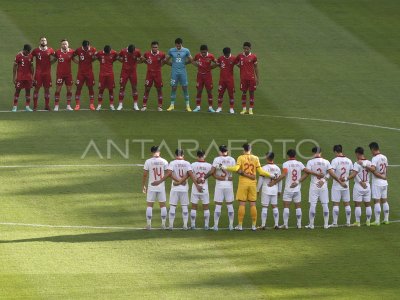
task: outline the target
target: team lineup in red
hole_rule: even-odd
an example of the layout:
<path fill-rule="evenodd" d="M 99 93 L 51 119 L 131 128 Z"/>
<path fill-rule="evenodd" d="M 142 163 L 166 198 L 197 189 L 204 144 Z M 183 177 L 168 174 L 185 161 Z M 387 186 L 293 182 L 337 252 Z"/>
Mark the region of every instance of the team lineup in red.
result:
<path fill-rule="evenodd" d="M 22 50 L 15 56 L 13 71 L 13 81 L 15 85 L 15 90 L 12 111 L 18 111 L 18 102 L 21 90 L 25 89 L 25 111 L 38 111 L 40 88 L 44 88 L 44 109 L 50 112 L 50 90 L 52 86 L 51 65 L 57 62 L 56 77 L 56 89 L 54 93 L 54 111 L 60 111 L 60 95 L 62 87 L 65 83 L 67 91 L 66 96 L 66 111 L 79 111 L 81 107 L 81 94 L 84 84 L 88 89 L 90 110 L 102 110 L 104 90 L 108 89 L 110 110 L 123 110 L 126 86 L 129 80 L 132 90 L 133 110 L 146 111 L 150 91 L 153 84 L 157 92 L 157 111 L 163 111 L 163 93 L 162 66 L 167 65 L 171 66 L 171 104 L 166 111 L 173 111 L 176 94 L 176 88 L 179 82 L 184 92 L 186 103 L 186 111 L 192 112 L 188 102 L 186 65 L 191 64 L 197 68 L 196 97 L 196 107 L 193 111 L 197 112 L 201 110 L 201 100 L 203 88 L 207 91 L 208 103 L 208 112 L 222 112 L 223 98 L 226 90 L 229 98 L 229 112 L 234 114 L 234 95 L 235 91 L 234 76 L 234 65 L 240 68 L 240 84 L 242 108 L 241 114 L 253 114 L 254 102 L 254 94 L 259 82 L 256 54 L 251 53 L 251 42 L 243 42 L 243 52 L 235 56 L 231 54 L 231 49 L 226 46 L 223 50 L 223 55 L 217 58 L 209 52 L 207 45 L 201 45 L 199 53 L 192 57 L 189 50 L 182 46 L 183 41 L 179 37 L 175 41 L 175 46 L 166 53 L 159 50 L 159 43 L 155 41 L 151 42 L 151 49 L 142 55 L 140 50 L 132 44 L 118 52 L 107 45 L 100 51 L 96 50 L 87 40 L 82 41 L 82 46 L 74 50 L 70 48 L 68 40 L 64 39 L 60 41 L 60 49 L 55 51 L 47 45 L 46 37 L 41 37 L 39 47 L 32 50 L 30 44 L 25 44 Z M 147 66 L 142 105 L 139 109 L 137 83 L 137 65 L 143 63 Z M 122 62 L 119 84 L 118 107 L 114 108 L 114 93 L 115 85 L 113 65 L 117 61 Z M 220 68 L 220 74 L 218 92 L 217 107 L 214 111 L 212 68 Z M 93 64 L 96 60 L 100 63 L 100 69 L 98 81 L 97 108 L 95 104 L 95 77 L 93 71 Z M 71 68 L 72 62 L 78 64 L 78 70 L 75 82 L 75 106 L 72 107 L 73 94 L 72 89 L 74 81 Z M 33 89 L 33 110 L 30 105 L 32 87 Z M 249 93 L 249 101 L 246 100 Z"/>

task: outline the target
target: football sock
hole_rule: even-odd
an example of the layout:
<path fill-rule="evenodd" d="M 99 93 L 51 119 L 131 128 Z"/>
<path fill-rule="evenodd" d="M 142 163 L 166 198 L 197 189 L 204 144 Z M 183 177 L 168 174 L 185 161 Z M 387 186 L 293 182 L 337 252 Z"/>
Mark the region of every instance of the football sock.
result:
<path fill-rule="evenodd" d="M 239 205 L 238 212 L 238 222 L 240 226 L 243 224 L 243 221 L 245 213 L 245 206 L 243 205 Z"/>
<path fill-rule="evenodd" d="M 228 215 L 229 221 L 230 226 L 233 226 L 234 218 L 234 211 L 233 204 L 227 204 Z"/>
<path fill-rule="evenodd" d="M 349 205 L 347 206 L 345 206 L 346 218 L 346 223 L 349 224 L 350 224 L 351 220 L 351 206 Z"/>
<path fill-rule="evenodd" d="M 171 205 L 169 211 L 169 227 L 172 228 L 174 223 L 176 208 L 176 207 Z"/>
<path fill-rule="evenodd" d="M 149 92 L 145 91 L 143 98 L 143 106 L 147 106 L 148 96 L 149 96 Z"/>
<path fill-rule="evenodd" d="M 188 219 L 188 208 L 185 204 L 183 207 L 182 205 L 182 210 L 183 226 L 186 227 L 187 227 Z"/>
<path fill-rule="evenodd" d="M 262 222 L 261 226 L 264 226 L 262 227 L 266 226 L 267 217 L 268 207 L 262 207 L 261 218 L 261 224 Z"/>
<path fill-rule="evenodd" d="M 234 108 L 234 100 L 232 97 L 229 101 L 230 104 L 230 108 Z"/>
<path fill-rule="evenodd" d="M 189 93 L 187 88 L 183 90 L 185 101 L 186 105 L 189 105 Z"/>
<path fill-rule="evenodd" d="M 241 97 L 242 101 L 242 107 L 245 108 L 246 108 L 246 103 L 247 99 L 246 94 L 242 94 L 242 99 Z"/>
<path fill-rule="evenodd" d="M 250 207 L 250 211 L 252 220 L 252 225 L 256 225 L 257 219 L 257 209 L 255 205 L 254 205 Z"/>
<path fill-rule="evenodd" d="M 55 92 L 55 105 L 58 105 L 60 96 L 60 93 L 59 92 Z"/>
<path fill-rule="evenodd" d="M 356 222 L 360 222 L 361 214 L 362 214 L 361 207 L 355 207 L 355 216 Z"/>
<path fill-rule="evenodd" d="M 302 209 L 300 208 L 296 208 L 296 212 L 297 226 L 301 226 L 302 213 Z"/>
<path fill-rule="evenodd" d="M 222 98 L 218 98 L 218 108 L 222 108 L 222 104 L 223 102 Z"/>
<path fill-rule="evenodd" d="M 339 206 L 333 206 L 333 212 L 332 210 L 333 216 L 333 224 L 337 224 L 339 212 Z"/>
<path fill-rule="evenodd" d="M 328 226 L 329 220 L 329 209 L 328 204 L 322 204 L 323 210 L 324 222 L 324 226 Z"/>
<path fill-rule="evenodd" d="M 388 222 L 389 220 L 389 206 L 388 202 L 384 202 L 382 206 L 384 213 L 384 221 Z"/>
<path fill-rule="evenodd" d="M 167 214 L 167 209 L 166 207 L 162 207 L 161 210 L 161 217 L 162 225 L 165 225 Z"/>
<path fill-rule="evenodd" d="M 315 203 L 311 203 L 310 205 L 309 212 L 309 221 L 310 225 L 314 225 L 314 221 L 316 209 L 316 205 Z"/>
<path fill-rule="evenodd" d="M 197 97 L 196 100 L 196 106 L 199 107 L 201 106 L 201 98 Z"/>
<path fill-rule="evenodd" d="M 274 225 L 277 226 L 279 225 L 279 211 L 277 207 L 276 207 L 274 208 L 273 209 Z"/>
<path fill-rule="evenodd" d="M 50 97 L 50 91 L 47 87 L 44 92 L 45 103 L 45 107 L 49 107 Z"/>
<path fill-rule="evenodd" d="M 75 97 L 76 105 L 80 105 L 80 98 L 81 92 L 81 88 L 77 88 L 75 95 Z"/>
<path fill-rule="evenodd" d="M 119 91 L 119 103 L 122 103 L 125 95 L 125 88 L 123 87 L 121 87 Z"/>
<path fill-rule="evenodd" d="M 20 94 L 20 90 L 16 90 L 14 96 L 13 105 L 16 106 L 17 106 L 18 102 L 19 94 Z"/>
<path fill-rule="evenodd" d="M 283 222 L 285 226 L 288 226 L 289 212 L 289 208 L 284 208 L 283 213 Z"/>
<path fill-rule="evenodd" d="M 110 105 L 113 105 L 114 103 L 114 94 L 112 89 L 110 90 L 109 91 L 109 95 Z"/>
<path fill-rule="evenodd" d="M 133 100 L 135 104 L 136 103 L 138 102 L 138 93 L 136 92 L 134 92 L 132 96 L 133 96 Z"/>
<path fill-rule="evenodd" d="M 35 91 L 33 95 L 33 104 L 35 109 L 38 105 L 38 97 L 39 95 L 37 91 Z"/>
<path fill-rule="evenodd" d="M 254 98 L 252 97 L 250 97 L 250 108 L 254 108 Z"/>
<path fill-rule="evenodd" d="M 215 205 L 214 218 L 214 226 L 217 227 L 218 227 L 219 220 L 221 213 L 221 205 Z"/>
<path fill-rule="evenodd" d="M 25 96 L 26 101 L 25 103 L 27 107 L 28 105 L 29 107 L 31 98 L 30 93 L 30 89 L 25 89 Z"/>
<path fill-rule="evenodd" d="M 380 218 L 381 208 L 380 203 L 376 203 L 374 206 L 374 212 L 375 218 L 375 222 L 380 222 Z"/>
<path fill-rule="evenodd" d="M 90 104 L 94 104 L 94 91 L 93 87 L 88 87 L 89 91 L 89 98 Z"/>
<path fill-rule="evenodd" d="M 159 90 L 157 91 L 158 95 L 158 106 L 161 107 L 163 103 L 163 97 L 162 90 Z"/>
<path fill-rule="evenodd" d="M 171 100 L 171 105 L 174 105 L 176 98 L 176 90 L 171 90 L 171 98 L 170 96 Z"/>
<path fill-rule="evenodd" d="M 205 227 L 209 227 L 210 211 L 209 209 L 208 209 L 204 211 L 204 217 Z"/>
<path fill-rule="evenodd" d="M 191 227 L 195 227 L 195 226 L 197 211 L 193 209 L 191 209 L 191 215 L 190 213 L 191 217 Z"/>
<path fill-rule="evenodd" d="M 103 101 L 103 95 L 104 89 L 100 89 L 102 90 L 99 90 L 98 95 L 98 104 L 99 104 L 101 105 Z"/>
<path fill-rule="evenodd" d="M 67 98 L 67 105 L 71 105 L 72 93 L 73 92 L 67 92 L 67 96 L 66 94 Z"/>
<path fill-rule="evenodd" d="M 147 225 L 151 225 L 152 215 L 152 207 L 147 207 L 146 212 Z"/>
<path fill-rule="evenodd" d="M 369 207 L 366 207 L 366 219 L 369 220 L 371 219 L 372 215 L 372 209 L 369 205 Z"/>

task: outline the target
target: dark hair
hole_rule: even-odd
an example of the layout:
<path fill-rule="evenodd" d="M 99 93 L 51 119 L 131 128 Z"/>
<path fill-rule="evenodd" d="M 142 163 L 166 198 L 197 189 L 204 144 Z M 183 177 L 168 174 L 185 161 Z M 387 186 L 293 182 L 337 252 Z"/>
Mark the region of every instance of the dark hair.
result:
<path fill-rule="evenodd" d="M 183 42 L 184 41 L 180 38 L 176 38 L 175 40 L 175 44 L 182 44 Z"/>
<path fill-rule="evenodd" d="M 272 161 L 274 158 L 274 152 L 270 151 L 271 152 L 267 152 L 266 155 L 266 159 L 267 159 Z"/>
<path fill-rule="evenodd" d="M 248 143 L 243 144 L 242 146 L 245 152 L 246 150 L 246 152 L 249 151 L 250 151 L 251 147 L 252 146 Z"/>
<path fill-rule="evenodd" d="M 91 43 L 87 40 L 85 40 L 82 42 L 82 46 L 84 47 L 88 47 L 90 44 Z"/>
<path fill-rule="evenodd" d="M 24 44 L 23 49 L 24 51 L 31 52 L 32 48 L 30 44 Z"/>
<path fill-rule="evenodd" d="M 151 46 L 155 45 L 159 45 L 158 41 L 152 41 L 151 44 Z"/>
<path fill-rule="evenodd" d="M 229 47 L 225 47 L 224 49 L 223 47 L 223 54 L 226 55 L 231 54 L 231 49 Z"/>
<path fill-rule="evenodd" d="M 67 41 L 67 42 L 69 41 L 65 38 L 60 41 L 61 43 Z"/>
<path fill-rule="evenodd" d="M 129 53 L 133 53 L 135 49 L 135 45 L 134 44 L 130 44 L 128 47 L 128 51 Z"/>
<path fill-rule="evenodd" d="M 322 149 L 318 146 L 312 148 L 312 153 L 316 154 L 317 153 L 321 153 L 322 151 Z"/>
<path fill-rule="evenodd" d="M 175 155 L 178 156 L 183 156 L 184 154 L 184 150 L 182 149 L 176 149 L 175 151 Z"/>
<path fill-rule="evenodd" d="M 152 146 L 151 149 L 151 153 L 154 153 L 159 152 L 159 146 Z"/>
<path fill-rule="evenodd" d="M 104 47 L 104 51 L 107 55 L 108 54 L 111 52 L 111 46 L 109 45 L 105 45 Z"/>
<path fill-rule="evenodd" d="M 251 43 L 249 42 L 244 42 L 243 45 L 243 47 L 247 47 L 251 48 Z"/>
<path fill-rule="evenodd" d="M 296 156 L 296 151 L 294 149 L 290 149 L 287 151 L 287 155 L 291 158 L 292 158 Z"/>
<path fill-rule="evenodd" d="M 228 152 L 227 146 L 225 145 L 220 145 L 219 147 L 219 151 L 223 153 L 226 152 Z"/>
<path fill-rule="evenodd" d="M 379 150 L 379 146 L 377 142 L 371 142 L 369 145 L 370 150 Z"/>
<path fill-rule="evenodd" d="M 355 149 L 355 153 L 358 154 L 363 155 L 364 153 L 364 149 L 362 147 L 358 147 Z"/>
<path fill-rule="evenodd" d="M 334 145 L 333 150 L 333 151 L 337 153 L 341 153 L 343 150 L 342 145 L 338 144 L 339 145 Z"/>
<path fill-rule="evenodd" d="M 208 46 L 204 44 L 200 46 L 200 51 L 204 51 L 204 50 L 208 51 Z"/>
<path fill-rule="evenodd" d="M 203 149 L 199 149 L 197 152 L 197 157 L 200 157 L 198 158 L 203 157 L 205 156 L 205 151 Z"/>

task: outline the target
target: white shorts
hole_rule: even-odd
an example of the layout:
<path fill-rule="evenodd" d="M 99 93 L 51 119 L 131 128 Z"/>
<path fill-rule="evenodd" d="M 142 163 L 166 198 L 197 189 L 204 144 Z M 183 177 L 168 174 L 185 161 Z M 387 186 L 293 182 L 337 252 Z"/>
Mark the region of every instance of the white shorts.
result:
<path fill-rule="evenodd" d="M 377 199 L 375 200 L 383 199 L 387 199 L 387 194 L 388 186 L 382 186 L 372 185 L 372 199 Z"/>
<path fill-rule="evenodd" d="M 269 206 L 269 204 L 273 205 L 277 205 L 278 196 L 276 195 L 270 195 L 263 193 L 261 193 L 261 204 L 264 206 Z"/>
<path fill-rule="evenodd" d="M 318 201 L 318 199 L 321 203 L 322 204 L 328 204 L 329 202 L 329 193 L 327 188 L 323 189 L 310 189 L 309 192 L 309 202 L 312 203 L 317 203 Z"/>
<path fill-rule="evenodd" d="M 350 190 L 348 189 L 344 190 L 340 190 L 332 188 L 331 193 L 331 200 L 334 202 L 340 202 L 340 200 L 343 200 L 343 202 L 349 202 L 350 200 Z"/>
<path fill-rule="evenodd" d="M 147 202 L 156 202 L 154 201 L 162 202 L 166 202 L 166 194 L 165 190 L 160 192 L 154 191 L 147 191 Z"/>
<path fill-rule="evenodd" d="M 180 191 L 175 191 L 171 190 L 170 193 L 169 205 L 178 205 L 179 201 L 182 206 L 189 205 L 189 199 L 188 192 Z"/>
<path fill-rule="evenodd" d="M 233 202 L 234 200 L 234 196 L 233 187 L 229 187 L 223 188 L 216 187 L 215 189 L 214 200 L 216 202 L 223 202 L 224 200 L 227 202 Z"/>
<path fill-rule="evenodd" d="M 301 201 L 301 193 L 300 191 L 296 192 L 292 192 L 284 191 L 283 196 L 283 201 L 291 202 L 292 200 L 295 203 L 300 203 Z"/>
<path fill-rule="evenodd" d="M 209 193 L 207 192 L 201 194 L 193 193 L 192 191 L 191 196 L 191 203 L 196 204 L 198 204 L 199 201 L 202 201 L 202 204 L 209 204 Z"/>
<path fill-rule="evenodd" d="M 369 188 L 364 190 L 360 190 L 356 188 L 353 188 L 353 201 L 358 202 L 370 202 L 371 200 L 371 192 Z"/>

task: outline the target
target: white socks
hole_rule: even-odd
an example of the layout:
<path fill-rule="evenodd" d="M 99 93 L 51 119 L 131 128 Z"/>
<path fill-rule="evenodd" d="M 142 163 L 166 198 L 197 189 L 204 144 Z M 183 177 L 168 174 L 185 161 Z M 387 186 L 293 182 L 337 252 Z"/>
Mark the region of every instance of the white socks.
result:
<path fill-rule="evenodd" d="M 346 220 L 346 224 L 350 224 L 351 220 L 351 206 L 349 205 L 347 206 L 345 206 Z"/>
<path fill-rule="evenodd" d="M 362 214 L 361 207 L 355 207 L 355 216 L 356 222 L 360 222 L 361 214 Z"/>
<path fill-rule="evenodd" d="M 167 213 L 167 209 L 166 207 L 162 207 L 161 210 L 161 217 L 162 225 L 164 228 L 166 221 Z"/>
<path fill-rule="evenodd" d="M 372 213 L 372 209 L 369 205 L 369 207 L 366 207 L 366 219 L 369 220 L 371 219 Z M 380 206 L 379 207 L 380 209 Z"/>
<path fill-rule="evenodd" d="M 147 207 L 146 212 L 147 225 L 151 225 L 152 217 L 152 207 Z"/>
<path fill-rule="evenodd" d="M 296 208 L 296 212 L 297 226 L 300 227 L 301 227 L 302 212 L 301 208 Z"/>
<path fill-rule="evenodd" d="M 219 219 L 221 214 L 221 205 L 215 205 L 214 218 L 214 227 L 217 228 L 218 228 Z"/>
<path fill-rule="evenodd" d="M 266 222 L 267 218 L 268 207 L 262 207 L 261 217 L 262 223 L 262 227 L 265 227 L 266 226 Z"/>
<path fill-rule="evenodd" d="M 381 208 L 380 203 L 376 203 L 374 206 L 374 212 L 375 218 L 375 222 L 378 222 L 379 224 L 380 220 Z"/>
<path fill-rule="evenodd" d="M 389 206 L 388 202 L 384 202 L 386 203 L 383 203 L 382 207 L 384 212 L 384 221 L 388 222 L 389 220 Z"/>
<path fill-rule="evenodd" d="M 339 212 L 339 206 L 333 206 L 332 212 L 333 220 L 333 224 L 335 224 L 336 225 L 338 220 Z"/>
<path fill-rule="evenodd" d="M 233 227 L 234 219 L 234 211 L 233 204 L 227 204 L 228 215 L 229 221 L 229 226 L 232 227 Z"/>
<path fill-rule="evenodd" d="M 327 227 L 329 222 L 329 209 L 328 204 L 322 204 L 323 210 L 324 222 L 324 226 Z"/>
<path fill-rule="evenodd" d="M 289 208 L 284 208 L 283 211 L 283 222 L 285 226 L 288 226 L 289 212 Z"/>
<path fill-rule="evenodd" d="M 191 209 L 191 215 L 190 213 L 191 217 L 191 227 L 194 228 L 195 228 L 195 224 L 196 220 L 197 210 Z"/>
<path fill-rule="evenodd" d="M 315 214 L 316 210 L 316 204 L 310 203 L 309 214 L 309 223 L 310 225 L 314 225 Z"/>
<path fill-rule="evenodd" d="M 204 227 L 207 228 L 209 227 L 210 211 L 209 209 L 208 209 L 204 211 Z"/>
<path fill-rule="evenodd" d="M 182 205 L 182 210 L 183 226 L 185 228 L 187 228 L 188 218 L 189 218 L 188 215 L 188 208 L 185 204 L 183 207 Z"/>
<path fill-rule="evenodd" d="M 176 207 L 171 205 L 169 211 L 169 227 L 172 228 L 173 228 L 174 218 L 175 220 L 175 215 Z"/>
<path fill-rule="evenodd" d="M 274 209 L 273 207 L 273 210 L 274 224 L 275 222 L 274 226 L 279 226 L 279 211 L 277 207 L 275 207 Z"/>

